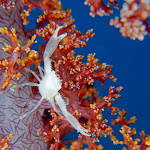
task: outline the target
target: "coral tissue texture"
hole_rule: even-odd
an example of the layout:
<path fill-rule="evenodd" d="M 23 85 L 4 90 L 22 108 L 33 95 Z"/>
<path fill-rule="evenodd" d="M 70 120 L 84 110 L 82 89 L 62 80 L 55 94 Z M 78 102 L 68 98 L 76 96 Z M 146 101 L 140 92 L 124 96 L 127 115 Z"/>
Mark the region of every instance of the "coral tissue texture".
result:
<path fill-rule="evenodd" d="M 38 136 L 37 131 L 37 129 L 42 128 L 43 124 L 41 120 L 41 115 L 35 114 L 37 115 L 32 115 L 28 117 L 23 120 L 19 120 L 18 117 L 24 113 L 24 112 L 26 108 L 34 106 L 32 101 L 31 98 L 32 96 L 30 91 L 30 87 L 22 88 L 23 89 L 16 88 L 15 91 L 11 90 L 10 88 L 6 88 L 4 91 L 1 85 L 0 89 L 0 139 L 7 138 L 5 137 L 10 135 L 10 133 L 13 134 L 13 138 L 9 141 L 9 145 L 11 145 L 11 149 L 14 150 L 22 150 L 26 149 L 35 150 L 43 150 L 47 148 L 47 145 L 42 138 Z M 17 35 L 19 42 L 20 40 L 21 48 L 28 41 L 27 37 L 26 37 L 23 29 L 22 19 L 20 15 L 22 11 L 23 6 L 24 6 L 21 2 L 17 1 L 15 2 L 15 6 L 12 10 L 12 8 L 8 9 L 4 9 L 0 7 L 0 28 L 7 27 L 9 32 L 11 32 L 11 29 L 14 28 L 17 30 Z M 4 59 L 7 57 L 11 62 L 17 56 L 13 56 L 8 53 L 5 52 L 1 49 L 4 47 L 4 43 L 7 43 L 8 45 L 12 45 L 12 42 L 10 38 L 5 34 L 0 34 L 0 59 Z M 20 81 L 18 82 L 26 82 L 28 81 L 28 77 L 24 71 L 22 71 L 22 76 Z M 4 70 L 0 70 L 0 86 L 4 81 L 5 79 L 4 74 L 5 74 Z M 16 80 L 14 79 L 13 83 L 16 83 Z"/>

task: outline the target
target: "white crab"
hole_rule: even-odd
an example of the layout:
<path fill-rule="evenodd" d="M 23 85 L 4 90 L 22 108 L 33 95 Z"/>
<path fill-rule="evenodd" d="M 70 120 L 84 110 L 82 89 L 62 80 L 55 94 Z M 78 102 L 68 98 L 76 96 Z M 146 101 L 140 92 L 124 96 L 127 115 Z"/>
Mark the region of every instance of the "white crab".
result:
<path fill-rule="evenodd" d="M 68 34 L 66 33 L 62 34 L 58 36 L 57 36 L 59 29 L 63 27 L 64 26 L 59 26 L 55 31 L 53 35 L 48 42 L 45 49 L 43 57 L 44 59 L 44 75 L 41 67 L 38 67 L 42 80 L 38 77 L 34 71 L 30 70 L 29 70 L 35 77 L 39 82 L 39 84 L 30 82 L 28 83 L 24 83 L 20 86 L 26 86 L 24 85 L 33 86 L 38 86 L 39 92 L 40 93 L 42 97 L 35 107 L 30 111 L 22 116 L 20 116 L 20 119 L 22 119 L 26 116 L 30 114 L 38 108 L 44 99 L 48 100 L 51 104 L 53 108 L 58 115 L 60 115 L 60 111 L 56 108 L 54 100 L 54 98 L 59 107 L 63 115 L 73 127 L 81 133 L 86 136 L 90 136 L 90 134 L 88 134 L 88 130 L 87 130 L 83 127 L 80 124 L 74 116 L 67 111 L 65 102 L 59 93 L 59 91 L 61 88 L 61 82 L 60 80 L 52 69 L 51 66 L 51 61 L 49 57 L 50 57 L 57 47 L 58 43 Z"/>

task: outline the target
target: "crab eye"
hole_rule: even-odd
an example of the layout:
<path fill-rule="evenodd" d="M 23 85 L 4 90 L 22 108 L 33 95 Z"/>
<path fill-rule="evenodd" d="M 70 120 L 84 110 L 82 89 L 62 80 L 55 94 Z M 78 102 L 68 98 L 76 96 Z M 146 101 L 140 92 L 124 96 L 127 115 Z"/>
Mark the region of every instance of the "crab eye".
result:
<path fill-rule="evenodd" d="M 60 78 L 59 74 L 56 74 L 57 77 Z"/>

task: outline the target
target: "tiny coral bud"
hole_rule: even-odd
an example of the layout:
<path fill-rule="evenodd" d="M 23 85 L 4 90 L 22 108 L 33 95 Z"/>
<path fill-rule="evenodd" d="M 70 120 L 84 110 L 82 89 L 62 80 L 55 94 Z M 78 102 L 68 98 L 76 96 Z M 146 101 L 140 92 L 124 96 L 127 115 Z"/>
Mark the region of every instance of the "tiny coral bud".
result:
<path fill-rule="evenodd" d="M 26 48 L 25 51 L 27 53 L 29 53 L 31 49 L 30 48 Z"/>
<path fill-rule="evenodd" d="M 9 82 L 9 86 L 12 86 L 12 82 Z"/>
<path fill-rule="evenodd" d="M 14 52 L 18 52 L 20 49 L 21 48 L 17 47 L 14 49 Z"/>
<path fill-rule="evenodd" d="M 13 34 L 16 34 L 16 29 L 12 28 L 11 31 Z"/>
<path fill-rule="evenodd" d="M 8 62 L 6 58 L 3 62 L 2 60 L 2 64 L 4 67 L 8 66 L 9 63 Z"/>

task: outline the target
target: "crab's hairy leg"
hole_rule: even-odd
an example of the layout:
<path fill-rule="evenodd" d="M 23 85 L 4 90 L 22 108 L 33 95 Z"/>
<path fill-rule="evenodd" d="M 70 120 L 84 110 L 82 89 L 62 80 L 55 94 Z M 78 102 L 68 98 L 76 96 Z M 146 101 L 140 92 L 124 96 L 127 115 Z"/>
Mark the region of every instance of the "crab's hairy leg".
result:
<path fill-rule="evenodd" d="M 26 68 L 26 70 L 32 73 L 39 82 L 41 82 L 41 80 L 34 71 L 30 70 L 31 69 Z"/>
<path fill-rule="evenodd" d="M 64 26 L 60 26 L 58 27 L 57 27 L 55 31 L 54 32 L 54 33 L 50 39 L 49 40 L 46 46 L 44 54 L 44 59 L 46 57 L 50 57 L 53 53 L 57 47 L 59 42 L 68 34 L 66 33 L 64 33 L 58 36 L 57 37 L 58 33 L 58 31 Z"/>
<path fill-rule="evenodd" d="M 40 66 L 38 66 L 38 68 L 41 78 L 43 78 L 44 74 L 43 73 L 44 69 Z"/>
<path fill-rule="evenodd" d="M 25 117 L 29 115 L 39 107 L 42 102 L 44 98 L 43 96 L 40 100 L 32 110 L 23 115 L 19 117 L 19 119 L 23 119 Z"/>
<path fill-rule="evenodd" d="M 61 112 L 57 109 L 55 104 L 54 99 L 50 99 L 52 100 L 49 100 L 55 112 L 60 116 L 61 116 Z"/>
<path fill-rule="evenodd" d="M 56 95 L 55 99 L 62 112 L 62 113 L 67 119 L 70 124 L 77 130 L 82 134 L 86 136 L 90 136 L 90 134 L 88 134 L 88 130 L 87 130 L 81 126 L 77 119 L 71 114 L 67 111 L 65 103 L 60 94 L 59 94 L 57 95 Z"/>
<path fill-rule="evenodd" d="M 39 86 L 39 84 L 32 82 L 26 82 L 28 83 L 23 83 L 22 82 L 21 87 L 26 85 L 29 86 Z"/>
<path fill-rule="evenodd" d="M 26 86 L 26 85 L 29 86 L 39 86 L 39 84 L 31 82 L 26 82 L 28 83 L 17 84 L 13 85 L 10 89 L 10 90 L 15 91 L 16 88 Z"/>

